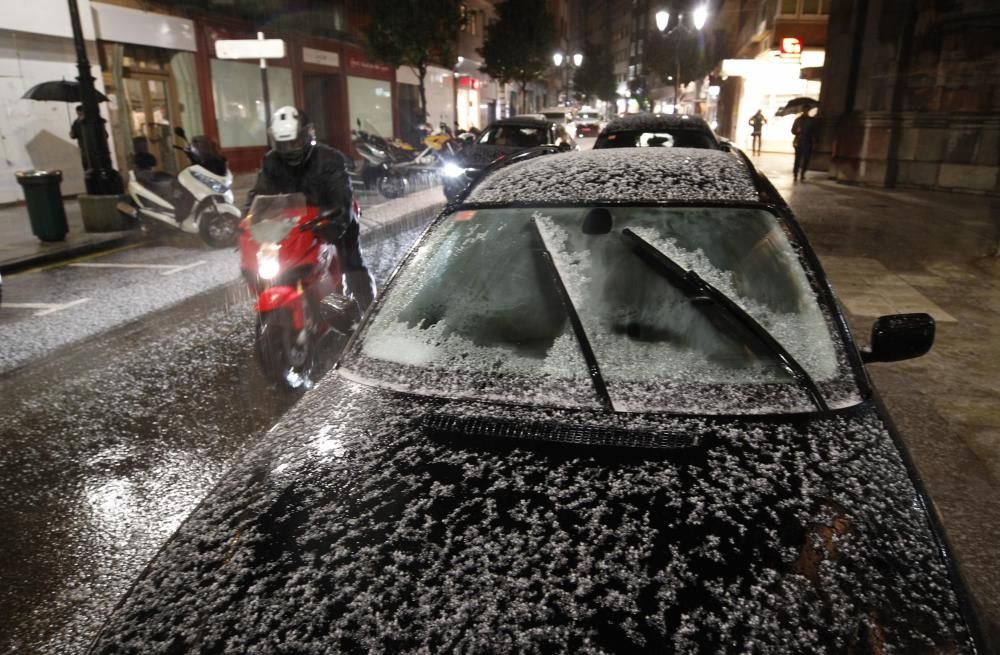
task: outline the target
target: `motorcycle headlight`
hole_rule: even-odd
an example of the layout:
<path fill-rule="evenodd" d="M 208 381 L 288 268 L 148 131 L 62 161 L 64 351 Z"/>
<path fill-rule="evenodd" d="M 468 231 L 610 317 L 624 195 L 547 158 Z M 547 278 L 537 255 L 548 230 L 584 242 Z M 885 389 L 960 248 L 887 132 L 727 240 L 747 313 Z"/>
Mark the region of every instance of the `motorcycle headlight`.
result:
<path fill-rule="evenodd" d="M 230 190 L 230 185 L 215 179 L 196 170 L 192 170 L 191 175 L 201 183 L 207 186 L 216 193 L 223 194 Z"/>
<path fill-rule="evenodd" d="M 268 280 L 274 279 L 280 271 L 279 253 L 280 249 L 280 244 L 266 244 L 261 246 L 257 254 L 258 274 L 261 278 Z"/>
<path fill-rule="evenodd" d="M 465 174 L 465 169 L 451 162 L 447 162 L 442 169 L 442 175 L 449 178 L 455 178 Z"/>

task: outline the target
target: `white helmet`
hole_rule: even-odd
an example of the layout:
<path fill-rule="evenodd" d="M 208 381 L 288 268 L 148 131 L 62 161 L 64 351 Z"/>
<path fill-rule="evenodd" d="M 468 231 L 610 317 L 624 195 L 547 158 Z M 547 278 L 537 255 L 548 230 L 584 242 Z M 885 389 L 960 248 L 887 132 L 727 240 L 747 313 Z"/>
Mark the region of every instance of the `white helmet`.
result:
<path fill-rule="evenodd" d="M 305 113 L 291 106 L 285 106 L 276 110 L 272 117 L 270 132 L 274 144 L 274 148 L 278 153 L 288 164 L 295 166 L 300 164 L 307 159 L 315 142 L 314 130 Z"/>

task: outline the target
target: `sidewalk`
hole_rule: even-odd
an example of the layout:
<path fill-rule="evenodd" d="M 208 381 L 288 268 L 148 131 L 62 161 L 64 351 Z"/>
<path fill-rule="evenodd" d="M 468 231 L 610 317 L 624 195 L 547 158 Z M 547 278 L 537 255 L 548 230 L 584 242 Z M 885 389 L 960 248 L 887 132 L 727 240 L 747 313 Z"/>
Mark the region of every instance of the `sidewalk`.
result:
<path fill-rule="evenodd" d="M 84 229 L 79 204 L 75 199 L 66 198 L 64 204 L 69 230 L 64 241 L 52 242 L 42 242 L 32 234 L 26 206 L 18 205 L 0 207 L 0 273 L 8 273 L 48 263 L 72 258 L 96 251 L 112 249 L 127 244 L 134 234 L 130 232 L 87 233 Z"/>
<path fill-rule="evenodd" d="M 901 189 L 893 190 L 844 185 L 830 180 L 824 172 L 810 171 L 805 182 L 791 181 L 792 156 L 767 154 L 752 158 L 788 201 L 804 229 L 845 309 L 857 341 L 867 343 L 874 318 L 890 313 L 927 312 L 937 320 L 936 341 L 928 355 L 912 360 L 868 367 L 937 508 L 971 588 L 984 609 L 984 620 L 1000 644 L 1000 540 L 991 526 L 1000 525 L 1000 365 L 1000 258 L 997 253 L 996 198 L 967 194 Z"/>

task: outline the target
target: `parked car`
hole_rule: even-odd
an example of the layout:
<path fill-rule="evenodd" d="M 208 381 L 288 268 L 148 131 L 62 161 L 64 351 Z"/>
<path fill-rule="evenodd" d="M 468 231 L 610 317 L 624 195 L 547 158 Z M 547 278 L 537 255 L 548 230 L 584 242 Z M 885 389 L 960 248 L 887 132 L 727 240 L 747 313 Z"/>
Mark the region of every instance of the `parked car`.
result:
<path fill-rule="evenodd" d="M 500 157 L 507 157 L 529 149 L 550 145 L 565 150 L 577 149 L 577 145 L 571 134 L 567 132 L 563 124 L 540 115 L 527 115 L 502 119 L 491 124 L 482 132 L 474 143 L 464 148 L 454 162 L 442 168 L 442 183 L 445 195 L 449 202 L 455 200 L 459 194 L 482 169 Z"/>
<path fill-rule="evenodd" d="M 536 115 L 540 115 L 549 120 L 563 125 L 567 132 L 575 137 L 576 130 L 573 107 L 557 106 L 541 108 Z"/>
<path fill-rule="evenodd" d="M 631 114 L 614 119 L 607 124 L 598 136 L 594 149 L 644 147 L 676 147 L 717 149 L 728 150 L 728 146 L 723 143 L 703 118 L 689 115 L 657 114 Z"/>
<path fill-rule="evenodd" d="M 604 128 L 605 122 L 601 113 L 593 110 L 582 109 L 575 114 L 574 121 L 577 138 L 595 136 Z"/>
<path fill-rule="evenodd" d="M 574 152 L 543 156 L 497 169 L 431 225 L 390 281 L 335 368 L 230 472 L 159 553 L 104 627 L 93 652 L 440 652 L 969 653 L 976 649 L 977 620 L 931 504 L 872 386 L 863 364 L 918 356 L 930 348 L 935 328 L 927 315 L 889 316 L 877 320 L 869 348 L 858 350 L 816 257 L 786 204 L 746 160 L 716 150 L 679 148 Z"/>

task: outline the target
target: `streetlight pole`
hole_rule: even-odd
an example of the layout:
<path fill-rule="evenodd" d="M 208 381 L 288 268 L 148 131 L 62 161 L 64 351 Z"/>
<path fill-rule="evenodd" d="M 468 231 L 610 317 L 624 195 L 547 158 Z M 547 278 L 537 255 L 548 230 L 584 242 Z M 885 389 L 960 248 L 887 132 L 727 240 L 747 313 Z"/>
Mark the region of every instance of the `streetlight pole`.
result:
<path fill-rule="evenodd" d="M 553 56 L 553 63 L 557 69 L 562 69 L 561 80 L 563 84 L 562 94 L 564 97 L 565 106 L 570 104 L 569 90 L 570 85 L 569 80 L 569 72 L 571 68 L 578 68 L 582 65 L 583 57 L 582 53 L 576 53 L 571 57 L 565 56 L 560 52 L 556 52 Z"/>
<path fill-rule="evenodd" d="M 674 83 L 674 112 L 677 113 L 679 108 L 681 72 L 679 42 L 674 47 L 675 68 Z M 693 12 L 692 19 L 695 29 L 700 32 L 707 21 L 708 13 L 706 6 L 702 5 Z M 677 24 L 663 35 L 663 39 L 668 39 L 679 30 L 687 34 L 691 34 L 691 29 L 683 24 L 683 14 L 677 14 Z M 656 12 L 655 18 L 657 27 L 662 34 L 669 25 L 670 13 L 664 10 Z"/>
<path fill-rule="evenodd" d="M 120 177 L 111 165 L 106 133 L 103 128 L 94 84 L 95 79 L 91 74 L 90 65 L 81 26 L 77 0 L 68 0 L 71 24 L 77 58 L 79 90 L 83 109 L 83 117 L 80 133 L 80 142 L 87 165 L 85 172 L 85 184 L 88 195 L 114 195 L 122 192 L 122 182 Z"/>

